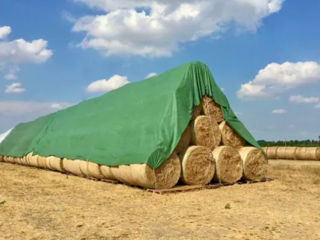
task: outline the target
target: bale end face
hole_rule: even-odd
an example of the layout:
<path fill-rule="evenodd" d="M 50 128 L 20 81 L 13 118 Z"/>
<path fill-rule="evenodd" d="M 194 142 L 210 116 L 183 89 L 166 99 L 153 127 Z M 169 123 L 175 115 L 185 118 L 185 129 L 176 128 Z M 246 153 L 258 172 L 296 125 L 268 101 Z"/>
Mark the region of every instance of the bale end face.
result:
<path fill-rule="evenodd" d="M 223 121 L 224 120 L 220 105 L 216 104 L 212 99 L 211 97 L 205 96 L 202 100 L 202 107 L 204 114 L 211 117 L 215 122 L 219 123 Z"/>
<path fill-rule="evenodd" d="M 245 145 L 246 143 L 246 141 L 233 130 L 226 122 L 227 121 L 223 121 L 219 126 L 220 130 L 221 130 L 222 140 L 223 144 L 227 146 L 236 147 L 241 147 Z"/>
<path fill-rule="evenodd" d="M 243 177 L 248 180 L 256 181 L 260 181 L 264 179 L 265 179 L 267 170 L 267 160 L 265 156 L 262 151 L 256 148 L 252 147 L 244 147 L 240 149 L 239 148 L 239 152 L 243 163 Z"/>
<path fill-rule="evenodd" d="M 228 183 L 230 184 L 235 183 L 239 180 L 240 180 L 243 174 L 243 164 L 240 155 L 236 149 L 236 148 L 228 146 L 221 146 L 214 149 L 213 154 L 214 158 L 216 162 L 216 174 L 214 180 L 221 183 Z"/>
<path fill-rule="evenodd" d="M 187 150 L 182 159 L 182 168 L 181 181 L 189 185 L 204 185 L 209 183 L 212 179 L 214 175 L 215 171 L 215 162 L 211 151 L 209 148 L 201 146 L 190 146 Z"/>
<path fill-rule="evenodd" d="M 212 150 L 220 144 L 221 140 L 221 133 L 219 127 L 220 126 L 209 117 L 207 116 L 200 116 L 195 119 L 195 120 L 192 125 L 192 142 L 194 145 L 198 145 L 207 147 Z"/>

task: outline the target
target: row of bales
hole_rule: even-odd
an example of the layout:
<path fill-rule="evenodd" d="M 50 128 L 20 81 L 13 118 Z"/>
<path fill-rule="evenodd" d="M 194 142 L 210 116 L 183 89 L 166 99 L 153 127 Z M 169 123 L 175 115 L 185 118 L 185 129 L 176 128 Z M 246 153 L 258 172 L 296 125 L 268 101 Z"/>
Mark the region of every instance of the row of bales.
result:
<path fill-rule="evenodd" d="M 289 146 L 291 147 L 264 147 L 264 151 L 265 151 L 269 159 L 278 159 L 297 160 L 319 160 L 320 162 L 320 147 L 293 147 Z"/>
<path fill-rule="evenodd" d="M 78 159 L 74 159 L 60 158 L 53 156 L 44 157 L 30 153 L 23 157 L 1 156 L 0 161 L 8 162 L 52 170 L 66 173 L 70 173 L 78 176 L 99 179 L 115 180 L 130 185 L 148 188 L 170 188 L 174 186 L 178 183 L 190 185 L 203 185 L 211 183 L 223 183 L 232 184 L 242 179 L 257 181 L 264 179 L 266 174 L 267 160 L 264 153 L 257 148 L 248 146 L 245 140 L 236 133 L 228 124 L 223 117 L 220 106 L 213 101 L 212 98 L 205 96 L 202 100 L 200 105 L 194 108 L 190 122 L 184 131 L 179 142 L 174 151 L 167 160 L 159 168 L 155 169 L 150 168 L 147 164 L 139 164 L 123 165 L 112 167 Z"/>

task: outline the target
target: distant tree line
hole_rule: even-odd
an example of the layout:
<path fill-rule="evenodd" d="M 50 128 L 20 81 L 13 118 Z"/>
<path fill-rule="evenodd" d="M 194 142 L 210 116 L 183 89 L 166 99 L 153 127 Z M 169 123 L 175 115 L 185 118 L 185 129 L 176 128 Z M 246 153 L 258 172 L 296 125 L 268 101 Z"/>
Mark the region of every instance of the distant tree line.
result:
<path fill-rule="evenodd" d="M 277 141 L 271 141 L 259 140 L 258 142 L 262 147 L 275 146 L 289 146 L 306 147 L 315 147 L 319 146 L 320 148 L 320 137 L 319 135 L 319 140 L 299 140 Z"/>

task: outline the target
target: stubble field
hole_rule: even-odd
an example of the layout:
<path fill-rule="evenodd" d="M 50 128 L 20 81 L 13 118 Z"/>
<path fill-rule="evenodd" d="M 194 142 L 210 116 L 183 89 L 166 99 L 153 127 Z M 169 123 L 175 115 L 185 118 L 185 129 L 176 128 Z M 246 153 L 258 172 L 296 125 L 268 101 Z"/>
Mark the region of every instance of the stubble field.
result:
<path fill-rule="evenodd" d="M 205 190 L 162 195 L 150 193 L 143 190 L 119 184 L 113 184 L 91 180 L 44 170 L 5 163 L 0 163 L 0 239 L 320 239 L 320 162 L 277 161 L 270 161 L 268 176 L 275 180 L 267 182 L 252 184 L 238 184 L 217 189 Z"/>

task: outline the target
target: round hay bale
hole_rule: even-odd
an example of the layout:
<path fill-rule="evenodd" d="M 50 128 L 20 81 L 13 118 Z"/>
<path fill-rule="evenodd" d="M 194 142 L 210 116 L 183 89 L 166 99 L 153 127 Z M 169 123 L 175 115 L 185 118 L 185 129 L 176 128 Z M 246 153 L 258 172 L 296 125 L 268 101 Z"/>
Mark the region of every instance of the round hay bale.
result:
<path fill-rule="evenodd" d="M 37 161 L 39 169 L 40 168 L 44 168 L 44 169 L 48 168 L 46 160 L 46 157 L 40 156 L 41 155 L 36 155 L 37 157 Z"/>
<path fill-rule="evenodd" d="M 190 146 L 187 150 L 182 159 L 182 170 L 181 179 L 185 184 L 192 185 L 204 185 L 209 183 L 212 179 L 214 175 L 215 171 L 215 162 L 211 151 L 209 148 L 201 146 Z"/>
<path fill-rule="evenodd" d="M 192 116 L 192 120 L 195 120 L 197 116 L 198 117 L 201 113 L 202 110 L 202 106 L 200 105 L 198 105 L 193 108 Z"/>
<path fill-rule="evenodd" d="M 305 150 L 305 156 L 304 160 L 318 160 L 318 155 L 319 151 L 317 147 L 306 147 Z"/>
<path fill-rule="evenodd" d="M 2 155 L 0 155 L 0 162 L 4 162 L 4 156 Z"/>
<path fill-rule="evenodd" d="M 89 177 L 88 165 L 87 163 L 89 162 L 85 161 L 80 161 L 79 164 L 80 170 L 82 174 L 83 175 Z"/>
<path fill-rule="evenodd" d="M 243 164 L 239 153 L 236 149 L 236 148 L 228 146 L 220 146 L 213 150 L 213 156 L 216 162 L 216 174 L 214 178 L 214 180 L 219 182 L 222 183 L 227 183 L 231 184 L 236 182 L 241 179 L 243 172 Z"/>
<path fill-rule="evenodd" d="M 17 157 L 19 162 L 21 163 L 19 164 L 26 165 L 28 166 L 29 164 L 29 158 L 25 157 L 27 156 L 23 156 L 21 157 Z"/>
<path fill-rule="evenodd" d="M 248 180 L 257 181 L 259 181 L 265 179 L 266 174 L 267 170 L 267 160 L 265 156 L 262 151 L 257 148 L 253 147 L 243 147 L 239 149 L 239 153 L 241 157 L 243 165 L 243 177 Z"/>
<path fill-rule="evenodd" d="M 211 117 L 205 116 L 198 116 L 195 120 L 192 125 L 192 142 L 194 145 L 198 145 L 208 147 L 211 151 L 221 143 L 221 133 L 219 129 L 219 125 L 210 118 Z"/>
<path fill-rule="evenodd" d="M 15 164 L 24 165 L 22 162 L 21 158 L 17 157 L 13 157 L 13 160 Z"/>
<path fill-rule="evenodd" d="M 213 101 L 211 97 L 205 96 L 204 96 L 202 100 L 202 107 L 204 114 L 211 117 L 215 122 L 219 123 L 223 121 L 224 120 L 220 105 L 219 105 Z"/>
<path fill-rule="evenodd" d="M 83 161 L 79 160 L 72 160 L 65 158 L 63 158 L 62 163 L 62 168 L 66 171 L 75 175 L 79 176 L 83 176 L 83 175 L 80 168 L 80 163 Z"/>
<path fill-rule="evenodd" d="M 123 183 L 130 185 L 135 185 L 137 184 L 134 180 L 133 174 L 132 174 L 130 165 L 118 165 L 120 166 L 112 167 L 111 166 L 111 170 L 112 174 L 116 179 L 117 180 Z"/>
<path fill-rule="evenodd" d="M 304 160 L 305 158 L 305 152 L 306 148 L 304 147 L 297 147 L 295 154 L 295 159 L 298 160 Z"/>
<path fill-rule="evenodd" d="M 46 165 L 50 168 L 48 169 L 55 170 L 61 172 L 63 172 L 64 171 L 62 166 L 62 162 L 61 158 L 55 157 L 56 156 L 51 156 L 46 158 Z"/>
<path fill-rule="evenodd" d="M 177 154 L 176 153 L 172 153 L 170 157 L 160 166 L 156 169 L 153 170 L 155 177 L 155 182 L 154 187 L 160 189 L 166 188 L 170 188 L 176 185 L 179 180 L 181 173 L 181 167 L 179 158 Z"/>
<path fill-rule="evenodd" d="M 191 127 L 188 125 L 182 134 L 180 140 L 175 149 L 175 152 L 179 155 L 184 153 L 188 147 L 191 141 L 192 135 L 191 131 Z"/>
<path fill-rule="evenodd" d="M 297 149 L 297 147 L 286 147 L 285 150 L 285 154 L 286 158 L 284 159 L 294 160 L 295 158 L 295 153 Z"/>
<path fill-rule="evenodd" d="M 286 159 L 285 156 L 286 158 L 285 147 L 278 147 L 276 157 L 276 159 Z"/>
<path fill-rule="evenodd" d="M 37 167 L 39 167 L 38 160 L 38 155 L 33 155 L 33 153 L 28 153 L 26 157 L 30 160 L 28 161 L 30 166 Z"/>
<path fill-rule="evenodd" d="M 176 153 L 173 153 L 163 164 L 156 169 L 152 169 L 149 165 L 145 164 L 134 164 L 130 165 L 131 171 L 131 179 L 132 179 L 130 184 L 146 188 L 165 189 L 171 188 L 176 185 L 180 177 L 181 171 L 180 160 Z"/>
<path fill-rule="evenodd" d="M 7 161 L 10 163 L 16 163 L 15 158 L 11 156 L 8 156 Z"/>
<path fill-rule="evenodd" d="M 223 144 L 227 146 L 237 147 L 241 147 L 245 145 L 246 143 L 246 141 L 233 130 L 226 122 L 227 121 L 223 121 L 219 126 L 220 130 L 221 130 L 222 140 Z"/>
<path fill-rule="evenodd" d="M 93 162 L 88 161 L 87 163 L 87 167 L 90 178 L 91 177 L 99 179 L 103 179 L 104 177 L 101 171 L 100 172 L 100 168 L 99 165 Z"/>
<path fill-rule="evenodd" d="M 269 159 L 276 159 L 277 157 L 277 151 L 278 147 L 268 147 L 267 155 Z"/>
<path fill-rule="evenodd" d="M 100 170 L 102 174 L 105 179 L 114 180 L 116 180 L 115 176 L 113 175 L 111 171 L 111 167 L 110 167 L 106 165 L 101 165 L 100 168 Z"/>
<path fill-rule="evenodd" d="M 25 156 L 21 157 L 21 161 L 22 161 L 24 165 L 30 166 L 31 165 L 30 162 L 30 155 L 26 154 Z"/>
<path fill-rule="evenodd" d="M 5 155 L 3 157 L 3 161 L 5 162 L 9 162 L 9 157 Z"/>
<path fill-rule="evenodd" d="M 291 160 L 295 159 L 295 153 L 297 149 L 296 147 L 278 147 L 276 157 L 278 159 L 291 159 Z"/>

